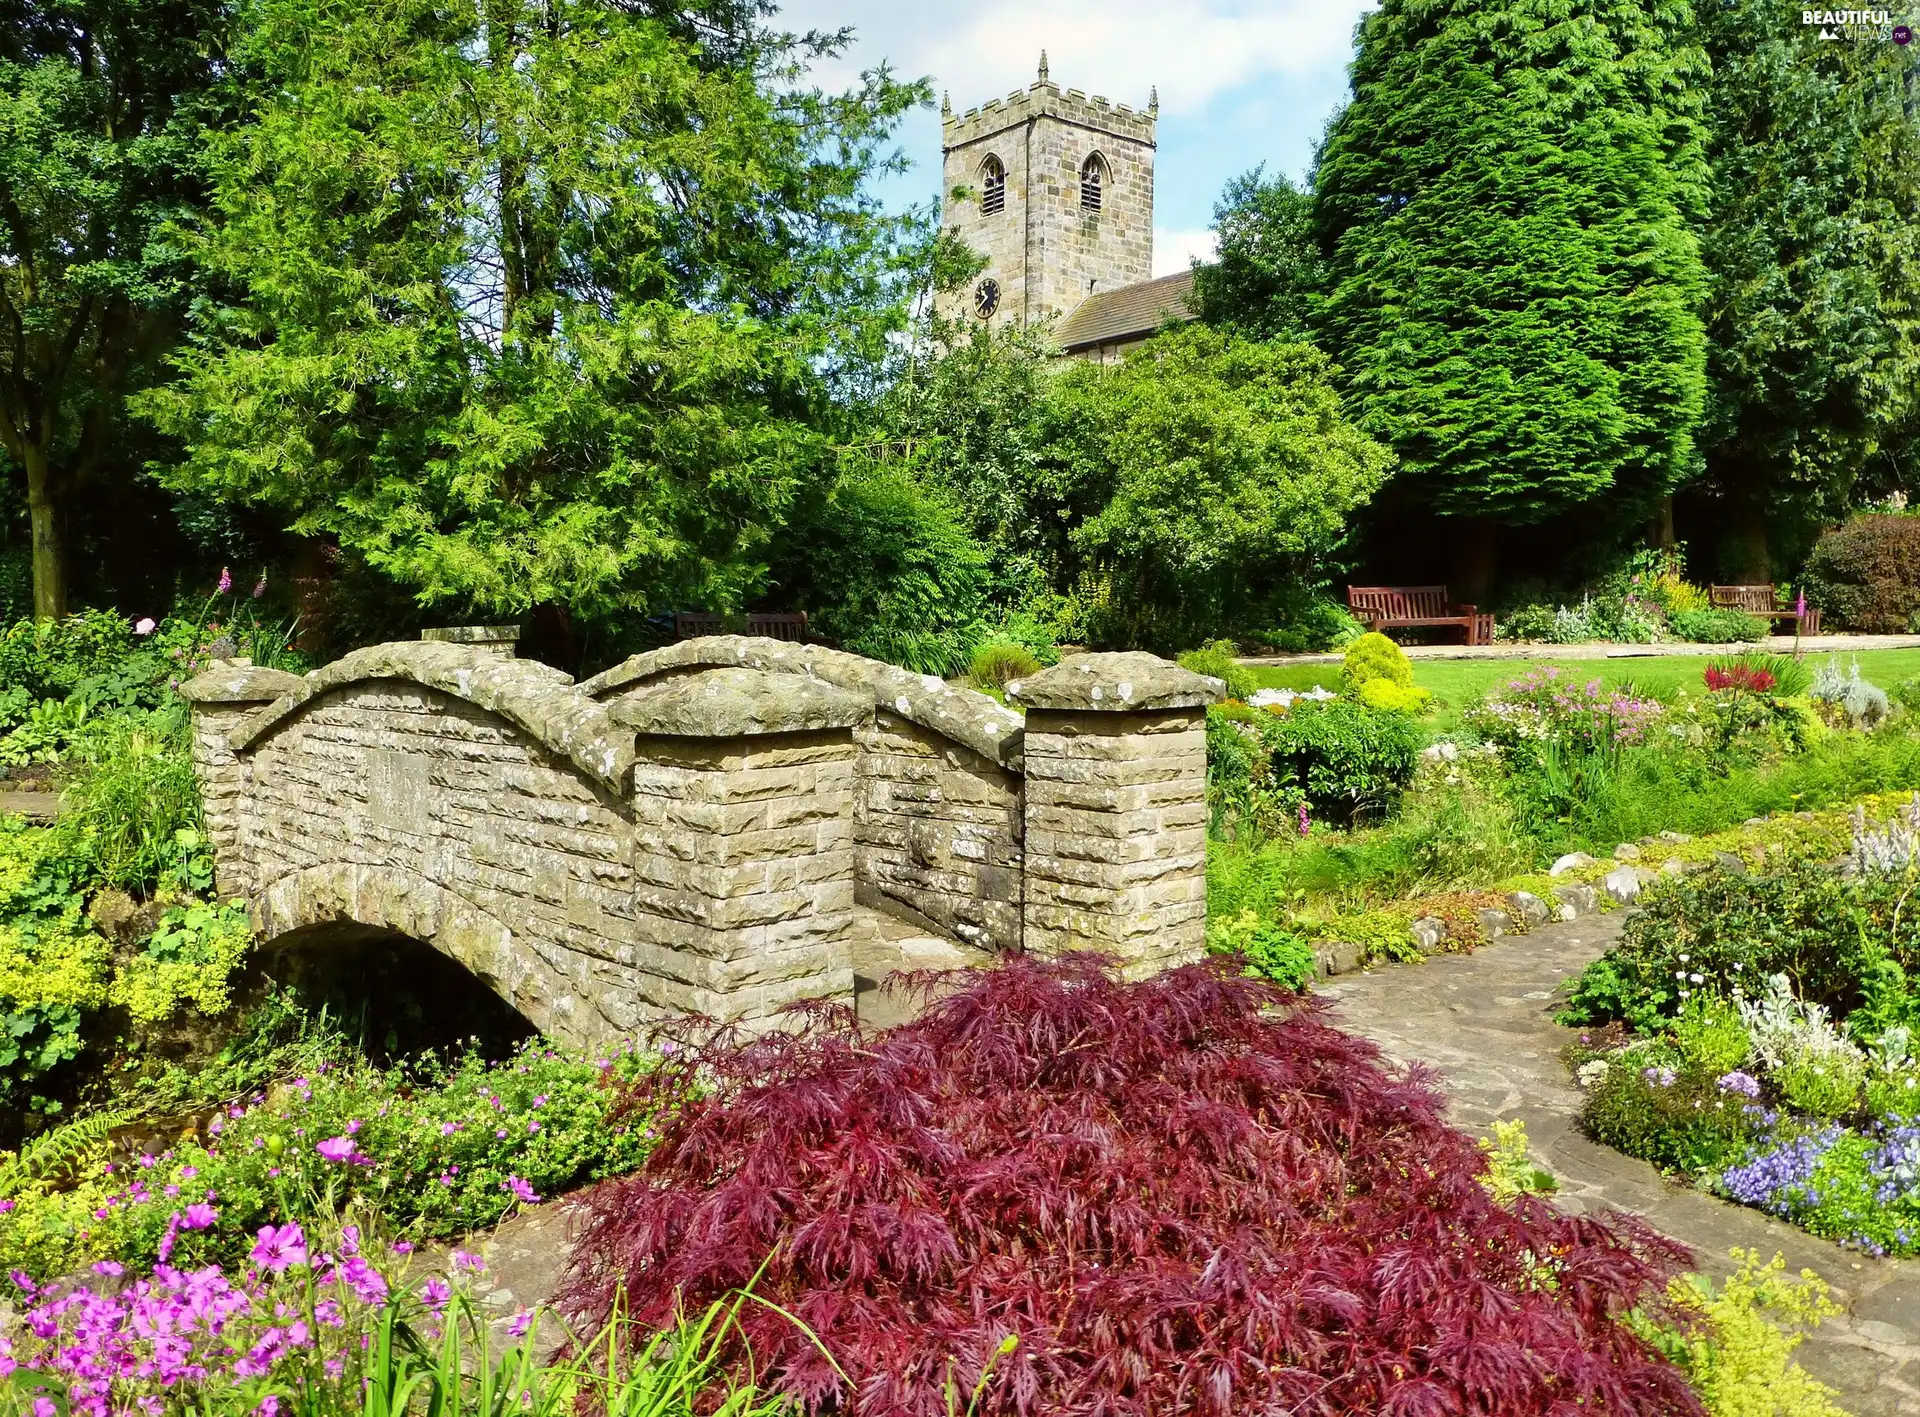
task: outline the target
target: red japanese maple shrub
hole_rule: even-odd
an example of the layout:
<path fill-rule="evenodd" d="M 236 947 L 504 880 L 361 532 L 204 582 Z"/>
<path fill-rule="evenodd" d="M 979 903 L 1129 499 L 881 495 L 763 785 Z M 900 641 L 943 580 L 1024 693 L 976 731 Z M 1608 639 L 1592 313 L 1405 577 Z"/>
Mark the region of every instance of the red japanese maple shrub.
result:
<path fill-rule="evenodd" d="M 644 1171 L 591 1191 L 565 1300 L 580 1320 L 604 1320 L 621 1290 L 635 1319 L 658 1326 L 750 1282 L 767 1305 L 741 1306 L 737 1369 L 820 1410 L 866 1417 L 943 1417 L 992 1365 L 980 1411 L 1001 1414 L 1591 1414 L 1699 1413 L 1682 1377 L 1620 1322 L 1631 1305 L 1653 1304 L 1686 1252 L 1632 1219 L 1565 1216 L 1535 1197 L 1498 1205 L 1480 1183 L 1485 1161 L 1472 1141 L 1439 1120 L 1440 1099 L 1422 1078 L 1390 1076 L 1372 1046 L 1326 1025 L 1320 1004 L 1205 964 L 1122 984 L 1095 958 L 1048 964 L 1018 959 L 972 976 L 915 1022 L 873 1038 L 824 1022 L 803 1033 L 688 1048 L 634 1089 L 635 1106 L 678 1098 Z M 809 1335 L 771 1304 L 802 1320 L 847 1375 L 847 1386 Z"/>

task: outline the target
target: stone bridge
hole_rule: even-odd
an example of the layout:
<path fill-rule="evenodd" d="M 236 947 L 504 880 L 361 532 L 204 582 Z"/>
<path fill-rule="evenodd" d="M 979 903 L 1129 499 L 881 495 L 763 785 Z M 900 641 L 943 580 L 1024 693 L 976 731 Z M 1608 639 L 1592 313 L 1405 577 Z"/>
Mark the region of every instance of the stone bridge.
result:
<path fill-rule="evenodd" d="M 583 1047 L 668 1015 L 697 1013 L 764 1026 L 786 1004 L 813 997 L 852 1002 L 856 973 L 1006 950 L 1104 949 L 1139 975 L 1200 956 L 1204 929 L 1204 708 L 1221 686 L 1147 654 L 1095 654 L 1072 658 L 1009 689 L 1022 714 L 984 695 L 841 651 L 740 636 L 704 637 L 633 657 L 585 682 L 512 654 L 511 634 L 451 630 L 356 651 L 303 677 L 223 660 L 184 686 L 221 893 L 246 899 L 264 938 L 314 941 L 340 929 L 393 931 L 424 942 L 468 967 L 542 1030 Z"/>

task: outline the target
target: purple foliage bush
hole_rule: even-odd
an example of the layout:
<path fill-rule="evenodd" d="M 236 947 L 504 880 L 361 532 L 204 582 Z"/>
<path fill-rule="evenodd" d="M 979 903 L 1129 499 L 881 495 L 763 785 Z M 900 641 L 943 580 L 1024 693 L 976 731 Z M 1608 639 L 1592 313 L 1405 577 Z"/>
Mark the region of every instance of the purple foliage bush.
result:
<path fill-rule="evenodd" d="M 961 1409 L 984 1374 L 979 1412 L 1006 1414 L 1450 1414 L 1699 1413 L 1681 1376 L 1621 1322 L 1633 1305 L 1653 1307 L 1685 1252 L 1632 1219 L 1565 1216 L 1534 1196 L 1499 1205 L 1481 1183 L 1485 1162 L 1474 1142 L 1441 1122 L 1441 1101 L 1423 1078 L 1390 1076 L 1370 1045 L 1326 1025 L 1315 1002 L 1202 964 L 1129 985 L 1089 956 L 1049 965 L 1022 959 L 970 976 L 916 1022 L 871 1038 L 826 1015 L 799 1034 L 699 1042 L 629 1089 L 636 1110 L 678 1100 L 643 1171 L 589 1192 L 565 1302 L 591 1323 L 626 1305 L 644 1330 L 749 1284 L 764 1303 L 742 1305 L 732 1362 L 816 1410 L 870 1417 L 930 1417 Z"/>

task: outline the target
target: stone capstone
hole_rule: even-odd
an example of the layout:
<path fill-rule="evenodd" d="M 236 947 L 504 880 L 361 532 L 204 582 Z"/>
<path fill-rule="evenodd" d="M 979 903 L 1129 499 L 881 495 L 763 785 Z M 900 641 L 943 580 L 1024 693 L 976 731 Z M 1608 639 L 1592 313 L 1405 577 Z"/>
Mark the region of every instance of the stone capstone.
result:
<path fill-rule="evenodd" d="M 872 719 L 875 705 L 865 696 L 802 675 L 763 672 L 740 668 L 720 668 L 670 678 L 617 701 L 607 711 L 618 725 L 651 736 L 726 738 L 853 728 Z"/>
<path fill-rule="evenodd" d="M 1007 697 L 1027 708 L 1069 712 L 1141 712 L 1200 707 L 1220 701 L 1225 687 L 1219 679 L 1203 676 L 1141 651 L 1081 655 L 1007 685 Z"/>
<path fill-rule="evenodd" d="M 191 703 L 209 705 L 263 704 L 298 691 L 305 682 L 301 676 L 274 669 L 216 660 L 198 675 L 180 685 L 178 692 Z"/>

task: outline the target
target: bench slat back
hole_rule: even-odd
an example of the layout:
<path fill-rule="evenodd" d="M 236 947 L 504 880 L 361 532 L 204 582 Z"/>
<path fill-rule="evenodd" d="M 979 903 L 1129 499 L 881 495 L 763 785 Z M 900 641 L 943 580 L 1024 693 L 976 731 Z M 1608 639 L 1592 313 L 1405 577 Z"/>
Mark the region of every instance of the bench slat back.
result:
<path fill-rule="evenodd" d="M 1735 608 L 1764 614 L 1772 613 L 1783 608 L 1777 604 L 1775 589 L 1772 585 L 1715 585 L 1710 588 L 1710 603 L 1717 608 Z"/>
<path fill-rule="evenodd" d="M 750 613 L 747 618 L 747 631 L 748 635 L 768 637 L 784 641 L 805 642 L 808 620 L 806 612 L 791 613 Z"/>
<path fill-rule="evenodd" d="M 677 612 L 674 617 L 675 637 L 683 640 L 722 633 L 722 616 L 716 613 L 698 612 Z"/>
<path fill-rule="evenodd" d="M 1348 587 L 1349 608 L 1368 617 L 1390 620 L 1440 617 L 1449 614 L 1450 602 L 1446 585 L 1395 587 Z"/>

